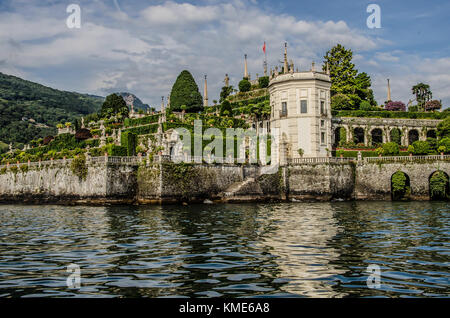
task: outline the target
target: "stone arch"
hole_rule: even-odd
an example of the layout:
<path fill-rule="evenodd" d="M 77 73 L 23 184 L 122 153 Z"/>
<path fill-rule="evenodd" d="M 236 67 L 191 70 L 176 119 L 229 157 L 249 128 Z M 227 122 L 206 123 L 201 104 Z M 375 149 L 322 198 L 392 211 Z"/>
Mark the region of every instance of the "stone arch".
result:
<path fill-rule="evenodd" d="M 427 138 L 431 138 L 436 139 L 437 135 L 436 134 L 436 130 L 432 129 L 431 129 L 427 131 L 426 136 Z"/>
<path fill-rule="evenodd" d="M 378 145 L 383 143 L 383 132 L 381 128 L 374 128 L 371 132 L 372 145 Z"/>
<path fill-rule="evenodd" d="M 411 193 L 411 187 L 410 178 L 408 174 L 400 170 L 399 170 L 392 174 L 391 179 L 391 196 L 393 201 L 405 200 L 408 199 Z"/>
<path fill-rule="evenodd" d="M 339 146 L 340 143 L 342 138 L 345 137 L 347 136 L 342 136 L 344 135 L 342 133 L 343 131 L 346 135 L 346 131 L 345 127 L 339 126 L 334 128 L 334 145 L 335 147 Z M 346 141 L 345 139 L 344 142 Z"/>
<path fill-rule="evenodd" d="M 430 200 L 444 200 L 448 201 L 450 197 L 449 180 L 449 176 L 445 171 L 437 170 L 430 174 L 428 179 Z"/>
<path fill-rule="evenodd" d="M 408 133 L 408 144 L 411 145 L 416 141 L 420 140 L 419 139 L 419 131 L 418 133 L 417 129 L 410 129 Z"/>
<path fill-rule="evenodd" d="M 360 143 L 364 144 L 365 140 L 365 133 L 364 128 L 360 127 L 356 127 L 355 129 L 354 127 L 353 134 L 354 138 L 353 139 L 355 144 L 360 144 Z"/>
<path fill-rule="evenodd" d="M 402 137 L 402 131 L 398 128 L 394 128 L 389 131 L 390 136 L 390 141 L 393 142 L 398 143 L 396 144 L 401 145 L 402 141 L 401 135 Z"/>

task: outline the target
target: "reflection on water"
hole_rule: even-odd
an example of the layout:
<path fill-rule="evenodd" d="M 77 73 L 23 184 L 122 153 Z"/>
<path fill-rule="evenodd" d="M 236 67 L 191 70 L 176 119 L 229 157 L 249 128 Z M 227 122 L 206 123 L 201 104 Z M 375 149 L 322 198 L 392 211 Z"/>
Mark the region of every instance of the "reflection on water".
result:
<path fill-rule="evenodd" d="M 449 209 L 446 203 L 423 203 L 360 202 L 356 203 L 319 203 L 220 205 L 126 207 L 0 206 L 0 297 L 184 297 L 231 297 L 254 296 L 287 297 L 301 296 L 314 297 L 412 296 L 429 297 L 449 295 Z M 81 267 L 81 289 L 73 290 L 66 287 L 67 266 L 74 263 Z M 365 271 L 370 263 L 381 267 L 381 289 L 368 289 L 366 282 L 369 274 Z"/>

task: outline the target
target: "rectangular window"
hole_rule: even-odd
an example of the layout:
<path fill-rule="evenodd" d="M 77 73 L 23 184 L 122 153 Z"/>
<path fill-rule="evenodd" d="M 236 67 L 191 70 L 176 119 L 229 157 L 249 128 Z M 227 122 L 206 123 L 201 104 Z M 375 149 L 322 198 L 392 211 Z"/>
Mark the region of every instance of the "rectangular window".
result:
<path fill-rule="evenodd" d="M 282 102 L 282 106 L 281 117 L 283 117 L 287 116 L 287 102 Z"/>
<path fill-rule="evenodd" d="M 307 112 L 307 101 L 305 100 L 301 100 L 301 112 L 302 114 L 306 114 Z"/>
<path fill-rule="evenodd" d="M 321 127 L 323 128 L 325 125 L 325 121 L 323 120 L 321 120 Z"/>
<path fill-rule="evenodd" d="M 325 144 L 325 132 L 321 132 L 321 144 Z"/>
<path fill-rule="evenodd" d="M 320 114 L 323 115 L 325 114 L 325 108 L 324 101 L 321 101 L 320 104 Z"/>

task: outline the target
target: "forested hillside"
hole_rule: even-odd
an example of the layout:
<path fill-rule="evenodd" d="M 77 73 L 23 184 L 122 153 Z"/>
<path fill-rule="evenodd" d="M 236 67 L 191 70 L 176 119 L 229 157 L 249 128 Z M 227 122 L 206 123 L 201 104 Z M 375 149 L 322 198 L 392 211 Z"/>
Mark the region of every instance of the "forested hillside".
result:
<path fill-rule="evenodd" d="M 103 103 L 103 97 L 87 95 L 71 92 L 61 91 L 28 81 L 12 76 L 0 73 L 0 142 L 8 144 L 12 142 L 16 145 L 27 142 L 38 137 L 44 137 L 57 131 L 55 127 L 58 123 L 65 122 L 72 122 L 78 117 L 98 111 Z"/>

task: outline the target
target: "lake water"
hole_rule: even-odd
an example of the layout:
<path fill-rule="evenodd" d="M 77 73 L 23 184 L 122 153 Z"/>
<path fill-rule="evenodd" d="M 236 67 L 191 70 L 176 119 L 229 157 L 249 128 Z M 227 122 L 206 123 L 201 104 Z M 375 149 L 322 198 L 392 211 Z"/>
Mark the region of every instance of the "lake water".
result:
<path fill-rule="evenodd" d="M 304 296 L 309 297 L 448 297 L 450 289 L 449 257 L 450 253 L 450 209 L 446 202 L 340 202 L 336 203 L 307 203 L 257 204 L 129 207 L 106 207 L 26 206 L 0 205 L 0 297 L 243 297 L 247 296 L 284 297 Z M 81 289 L 68 289 L 66 281 L 70 274 L 66 270 L 69 263 L 80 266 Z M 378 265 L 381 273 L 379 288 L 368 288 L 368 265 Z"/>

